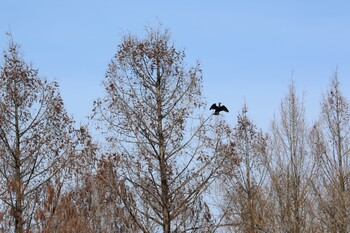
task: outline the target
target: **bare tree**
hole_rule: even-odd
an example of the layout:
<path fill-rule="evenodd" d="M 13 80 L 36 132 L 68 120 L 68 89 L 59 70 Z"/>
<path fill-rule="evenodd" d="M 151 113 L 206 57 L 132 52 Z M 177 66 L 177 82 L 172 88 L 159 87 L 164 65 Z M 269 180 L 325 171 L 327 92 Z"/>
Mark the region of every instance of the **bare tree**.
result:
<path fill-rule="evenodd" d="M 241 112 L 237 117 L 237 123 L 233 130 L 231 141 L 234 152 L 233 164 L 226 163 L 224 181 L 225 190 L 226 194 L 224 200 L 228 209 L 224 209 L 231 225 L 231 229 L 236 232 L 260 232 L 265 230 L 268 224 L 266 216 L 268 212 L 264 186 L 264 182 L 266 175 L 266 170 L 264 165 L 266 153 L 266 139 L 262 132 L 257 130 L 256 126 L 249 118 L 247 114 L 247 107 L 244 105 Z"/>
<path fill-rule="evenodd" d="M 58 90 L 58 86 L 56 82 L 51 83 L 44 79 L 39 77 L 38 72 L 25 62 L 21 56 L 19 46 L 12 41 L 10 36 L 9 48 L 4 53 L 4 62 L 0 69 L 0 201 L 1 216 L 5 216 L 1 224 L 6 231 L 12 231 L 20 233 L 30 231 L 32 227 L 34 214 L 41 200 L 45 185 L 51 180 L 53 181 L 58 173 L 64 171 L 63 167 L 70 161 L 75 144 L 72 139 L 74 135 L 73 122 L 64 109 L 63 102 Z"/>
<path fill-rule="evenodd" d="M 282 101 L 280 109 L 280 120 L 275 119 L 272 123 L 272 131 L 270 143 L 270 159 L 267 164 L 271 182 L 271 188 L 272 192 L 270 196 L 274 198 L 275 222 L 274 227 L 274 231 L 279 232 L 291 232 L 295 233 L 302 232 L 308 232 L 311 226 L 308 225 L 309 221 L 309 212 L 308 207 L 310 204 L 310 179 L 312 178 L 313 164 L 311 157 L 308 153 L 307 146 L 307 138 L 308 130 L 306 125 L 304 107 L 297 97 L 294 83 L 291 83 L 288 93 Z"/>
<path fill-rule="evenodd" d="M 121 165 L 118 169 L 124 181 L 124 191 L 119 189 L 125 207 L 141 232 L 190 232 L 202 231 L 205 223 L 210 225 L 212 220 L 210 214 L 209 208 L 204 208 L 205 199 L 201 198 L 202 194 L 210 183 L 216 176 L 216 172 L 221 163 L 218 157 L 213 156 L 216 148 L 210 149 L 204 146 L 210 139 L 206 134 L 209 129 L 206 125 L 207 120 L 195 117 L 204 104 L 201 98 L 201 86 L 202 76 L 199 63 L 187 70 L 184 60 L 185 56 L 184 51 L 178 50 L 170 42 L 170 35 L 168 30 L 147 28 L 147 38 L 141 39 L 131 35 L 125 36 L 115 56 L 109 66 L 104 84 L 107 96 L 95 102 L 94 118 L 107 126 L 107 139 L 110 143 L 112 149 L 120 156 Z"/>
<path fill-rule="evenodd" d="M 350 115 L 349 102 L 341 93 L 337 72 L 335 72 L 328 91 L 324 97 L 322 103 L 322 108 L 321 117 L 319 123 L 314 126 L 311 136 L 313 148 L 313 154 L 317 163 L 318 175 L 314 182 L 314 189 L 317 202 L 318 216 L 324 231 L 331 232 L 349 232 L 350 228 L 350 214 L 349 210 L 350 198 L 350 187 L 349 183 L 350 169 L 350 165 L 349 161 L 350 157 Z"/>

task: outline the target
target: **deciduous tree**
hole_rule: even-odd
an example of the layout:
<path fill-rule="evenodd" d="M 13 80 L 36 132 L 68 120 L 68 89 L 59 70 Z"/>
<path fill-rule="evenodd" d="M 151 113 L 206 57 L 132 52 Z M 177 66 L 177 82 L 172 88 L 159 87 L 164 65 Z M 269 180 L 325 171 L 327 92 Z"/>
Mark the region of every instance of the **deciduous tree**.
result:
<path fill-rule="evenodd" d="M 310 213 L 308 208 L 310 205 L 310 182 L 313 172 L 313 163 L 307 147 L 308 131 L 305 116 L 305 112 L 303 102 L 300 102 L 297 96 L 294 83 L 292 83 L 287 94 L 281 102 L 280 113 L 280 119 L 275 119 L 272 123 L 272 128 L 270 150 L 270 159 L 267 164 L 268 169 L 271 181 L 271 195 L 274 199 L 274 211 L 275 222 L 274 229 L 278 232 L 289 232 L 293 233 L 308 232 L 312 226 L 309 225 L 310 221 Z"/>
<path fill-rule="evenodd" d="M 350 214 L 349 210 L 350 198 L 350 187 L 349 183 L 350 171 L 350 109 L 348 100 L 344 96 L 341 91 L 337 73 L 335 72 L 330 85 L 329 89 L 323 99 L 321 115 L 319 123 L 315 125 L 312 131 L 311 137 L 313 152 L 317 165 L 318 175 L 314 182 L 314 189 L 317 202 L 318 215 L 323 231 L 332 232 L 339 232 L 344 233 L 350 231 Z"/>
<path fill-rule="evenodd" d="M 50 82 L 39 76 L 38 71 L 24 61 L 20 53 L 19 46 L 10 38 L 9 46 L 4 55 L 4 62 L 0 68 L 0 201 L 1 215 L 4 216 L 2 223 L 6 231 L 12 231 L 20 233 L 32 231 L 35 211 L 42 200 L 41 198 L 46 186 L 50 181 L 54 181 L 58 174 L 62 175 L 64 168 L 71 161 L 76 143 L 73 139 L 75 134 L 73 127 L 73 122 L 65 110 L 56 82 Z"/>
<path fill-rule="evenodd" d="M 231 229 L 236 232 L 259 232 L 263 230 L 269 225 L 266 217 L 268 209 L 264 187 L 265 183 L 266 171 L 264 164 L 266 155 L 266 139 L 262 132 L 257 130 L 256 126 L 248 117 L 246 104 L 244 105 L 241 112 L 237 117 L 237 123 L 233 130 L 231 139 L 234 158 L 232 158 L 234 163 L 225 167 L 224 184 L 224 189 L 226 194 L 224 198 L 227 209 L 225 209 L 227 217 L 232 224 Z"/>
<path fill-rule="evenodd" d="M 218 168 L 221 164 L 218 157 L 214 156 L 215 148 L 211 149 L 205 146 L 210 139 L 207 135 L 209 127 L 204 123 L 208 122 L 195 116 L 204 105 L 201 95 L 202 74 L 199 62 L 193 67 L 187 68 L 184 60 L 185 52 L 177 49 L 170 43 L 170 32 L 161 28 L 147 28 L 147 37 L 143 39 L 130 35 L 125 36 L 109 66 L 104 84 L 106 91 L 106 96 L 95 103 L 94 118 L 106 125 L 108 134 L 107 139 L 110 143 L 112 149 L 120 156 L 121 164 L 119 170 L 124 181 L 124 190 L 119 190 L 124 206 L 128 211 L 134 222 L 138 225 L 139 231 L 146 232 L 196 232 L 212 223 L 209 208 L 204 208 L 206 200 L 200 197 L 210 183 L 216 176 Z"/>

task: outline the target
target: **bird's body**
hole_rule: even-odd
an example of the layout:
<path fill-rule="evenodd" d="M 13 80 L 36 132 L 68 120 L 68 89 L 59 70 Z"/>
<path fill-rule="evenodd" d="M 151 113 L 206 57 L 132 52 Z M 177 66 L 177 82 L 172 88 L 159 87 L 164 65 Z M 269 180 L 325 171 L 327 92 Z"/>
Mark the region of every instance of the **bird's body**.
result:
<path fill-rule="evenodd" d="M 222 106 L 220 102 L 217 107 L 216 103 L 214 103 L 210 108 L 209 110 L 215 110 L 214 115 L 219 115 L 219 112 L 222 111 L 229 112 L 227 108 L 223 105 Z"/>

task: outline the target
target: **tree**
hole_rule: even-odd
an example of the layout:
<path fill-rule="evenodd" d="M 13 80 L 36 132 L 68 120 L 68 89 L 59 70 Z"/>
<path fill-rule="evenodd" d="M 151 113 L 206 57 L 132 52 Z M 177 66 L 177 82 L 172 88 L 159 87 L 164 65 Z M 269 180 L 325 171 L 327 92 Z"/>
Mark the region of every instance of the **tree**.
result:
<path fill-rule="evenodd" d="M 350 215 L 348 207 L 350 203 L 350 187 L 349 183 L 350 171 L 350 165 L 349 161 L 350 157 L 350 110 L 348 101 L 341 92 L 337 72 L 335 72 L 330 85 L 329 89 L 322 102 L 322 110 L 320 120 L 313 128 L 311 137 L 313 152 L 316 162 L 318 170 L 318 175 L 314 182 L 314 188 L 320 222 L 324 231 L 331 232 L 349 232 L 350 228 Z"/>
<path fill-rule="evenodd" d="M 26 63 L 21 56 L 19 46 L 10 39 L 9 46 L 4 55 L 4 62 L 0 69 L 0 188 L 0 205 L 5 231 L 28 232 L 33 228 L 33 220 L 35 211 L 40 203 L 47 184 L 63 174 L 64 168 L 71 160 L 77 142 L 72 140 L 75 136 L 72 119 L 67 115 L 56 82 L 51 83 L 39 76 L 38 71 Z"/>
<path fill-rule="evenodd" d="M 126 210 L 123 206 L 120 198 L 118 192 L 114 192 L 114 189 L 118 189 L 118 185 L 120 184 L 120 180 L 115 172 L 114 168 L 118 163 L 118 156 L 101 158 L 97 165 L 97 170 L 84 173 L 79 179 L 79 184 L 74 186 L 69 190 L 63 193 L 58 201 L 55 194 L 61 192 L 56 190 L 54 185 L 49 184 L 47 189 L 45 201 L 43 206 L 37 210 L 34 218 L 38 223 L 38 232 L 84 232 L 88 233 L 97 232 L 135 232 L 137 228 L 132 219 Z M 53 207 L 55 211 L 54 215 L 47 219 L 47 215 L 51 214 Z M 42 218 L 47 221 L 41 221 Z"/>
<path fill-rule="evenodd" d="M 308 157 L 307 142 L 307 136 L 308 130 L 306 125 L 304 108 L 302 103 L 300 103 L 297 97 L 294 83 L 291 83 L 288 93 L 282 101 L 280 109 L 280 120 L 275 119 L 272 123 L 272 133 L 270 143 L 270 159 L 267 164 L 271 182 L 272 197 L 274 198 L 275 208 L 275 228 L 277 231 L 298 233 L 299 232 L 308 232 L 311 226 L 307 224 L 310 220 L 308 206 L 310 206 L 310 180 L 313 174 L 313 163 L 310 155 Z"/>
<path fill-rule="evenodd" d="M 129 35 L 125 36 L 115 56 L 109 65 L 104 83 L 106 94 L 105 98 L 95 101 L 94 118 L 107 126 L 107 141 L 111 143 L 111 151 L 120 156 L 121 166 L 117 169 L 124 182 L 117 191 L 121 195 L 124 205 L 141 232 L 180 232 L 200 230 L 206 224 L 211 224 L 209 208 L 204 208 L 205 202 L 201 195 L 214 178 L 221 163 L 218 156 L 214 156 L 215 148 L 211 150 L 205 147 L 206 143 L 210 141 L 210 137 L 206 136 L 209 127 L 205 124 L 207 120 L 196 118 L 196 114 L 204 104 L 201 98 L 201 86 L 202 76 L 199 63 L 188 69 L 184 63 L 185 51 L 177 50 L 170 42 L 170 34 L 168 30 L 147 28 L 147 38 L 141 40 L 135 36 Z"/>
<path fill-rule="evenodd" d="M 264 182 L 266 175 L 266 170 L 264 165 L 266 153 L 266 139 L 262 132 L 257 130 L 256 126 L 249 118 L 247 114 L 248 111 L 246 105 L 244 105 L 241 112 L 237 117 L 237 123 L 233 130 L 231 139 L 234 152 L 233 163 L 226 167 L 223 185 L 225 188 L 225 205 L 229 208 L 223 210 L 227 212 L 227 218 L 232 224 L 232 230 L 242 232 L 258 232 L 265 229 L 268 223 L 265 216 L 267 212 L 266 205 L 266 200 L 264 186 Z"/>

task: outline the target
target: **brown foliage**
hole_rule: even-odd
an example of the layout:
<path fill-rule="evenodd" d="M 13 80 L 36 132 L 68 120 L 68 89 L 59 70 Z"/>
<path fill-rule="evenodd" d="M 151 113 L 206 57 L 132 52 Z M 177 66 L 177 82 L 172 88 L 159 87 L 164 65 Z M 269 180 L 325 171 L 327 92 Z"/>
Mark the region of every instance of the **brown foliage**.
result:
<path fill-rule="evenodd" d="M 76 157 L 75 149 L 79 143 L 79 136 L 72 126 L 73 122 L 64 109 L 63 101 L 59 93 L 58 84 L 54 82 L 51 83 L 39 76 L 38 71 L 26 63 L 21 56 L 19 46 L 12 41 L 11 36 L 8 49 L 4 54 L 4 62 L 0 69 L 0 188 L 1 209 L 6 215 L 6 229 L 22 233 L 32 228 L 32 220 L 37 207 L 40 203 L 45 191 L 45 187 L 51 178 L 57 177 L 65 171 L 72 159 Z M 39 212 L 38 218 L 43 218 L 42 214 Z"/>
<path fill-rule="evenodd" d="M 95 102 L 94 118 L 106 126 L 107 140 L 110 144 L 112 149 L 118 152 L 121 162 L 120 174 L 129 193 L 120 192 L 124 206 L 142 232 L 157 232 L 184 231 L 200 225 L 198 218 L 202 210 L 198 208 L 200 196 L 214 177 L 221 162 L 211 152 L 215 151 L 215 147 L 209 152 L 205 145 L 205 141 L 209 128 L 204 120 L 195 116 L 203 105 L 201 97 L 201 84 L 202 76 L 199 64 L 187 69 L 184 62 L 185 53 L 170 44 L 170 35 L 168 31 L 160 29 L 148 29 L 146 39 L 140 39 L 131 35 L 125 37 L 107 71 L 105 83 L 106 97 Z M 188 126 L 189 118 L 198 125 L 191 130 Z"/>

